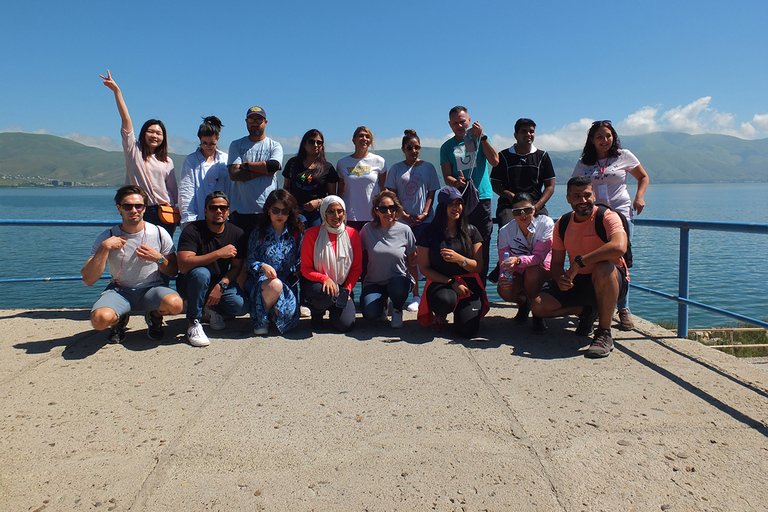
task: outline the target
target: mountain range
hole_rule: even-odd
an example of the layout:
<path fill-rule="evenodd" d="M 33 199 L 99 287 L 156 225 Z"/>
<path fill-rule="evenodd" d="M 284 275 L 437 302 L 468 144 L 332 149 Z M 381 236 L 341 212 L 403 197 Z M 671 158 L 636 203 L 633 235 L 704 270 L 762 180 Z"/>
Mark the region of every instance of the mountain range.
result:
<path fill-rule="evenodd" d="M 764 182 L 768 181 L 768 139 L 746 140 L 723 135 L 709 134 L 694 135 L 660 132 L 651 134 L 621 137 L 622 146 L 629 149 L 639 158 L 653 183 Z M 54 180 L 82 185 L 115 186 L 123 183 L 125 174 L 124 156 L 121 151 L 108 151 L 88 146 L 58 136 L 21 133 L 0 133 L 0 186 L 27 186 L 52 184 Z M 580 155 L 580 150 L 568 151 L 549 151 L 559 183 L 566 183 Z M 439 148 L 425 148 L 421 152 L 421 158 L 434 164 L 439 173 Z M 375 150 L 388 162 L 400 162 L 404 157 L 400 149 Z M 171 154 L 178 178 L 185 155 Z M 333 163 L 350 153 L 327 153 L 327 160 Z M 285 161 L 291 156 L 286 154 Z"/>

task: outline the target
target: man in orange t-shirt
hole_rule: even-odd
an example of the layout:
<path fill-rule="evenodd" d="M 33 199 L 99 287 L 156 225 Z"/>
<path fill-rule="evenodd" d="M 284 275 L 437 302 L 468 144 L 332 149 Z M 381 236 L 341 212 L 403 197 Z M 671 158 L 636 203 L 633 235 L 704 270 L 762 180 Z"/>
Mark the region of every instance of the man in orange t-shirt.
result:
<path fill-rule="evenodd" d="M 578 176 L 568 180 L 566 197 L 573 210 L 567 225 L 564 238 L 560 236 L 560 224 L 565 216 L 558 219 L 553 231 L 551 270 L 552 280 L 546 283 L 530 306 L 535 315 L 544 318 L 578 314 L 580 321 L 575 334 L 587 336 L 591 334 L 594 321 L 598 317 L 598 327 L 594 332 L 593 340 L 585 355 L 589 357 L 607 357 L 613 349 L 613 340 L 611 334 L 611 323 L 617 300 L 628 292 L 628 276 L 626 266 L 622 257 L 627 248 L 627 236 L 618 213 L 606 209 L 602 217 L 608 242 L 604 242 L 597 233 L 595 226 L 598 211 L 591 181 L 588 177 Z M 570 266 L 565 270 L 565 257 L 567 251 Z"/>

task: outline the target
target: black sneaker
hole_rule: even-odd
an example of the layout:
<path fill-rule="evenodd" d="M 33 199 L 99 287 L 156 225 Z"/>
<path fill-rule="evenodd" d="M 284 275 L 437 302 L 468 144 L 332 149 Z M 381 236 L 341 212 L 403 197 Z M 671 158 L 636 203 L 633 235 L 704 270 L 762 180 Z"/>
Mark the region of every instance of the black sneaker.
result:
<path fill-rule="evenodd" d="M 315 313 L 314 310 L 311 314 L 311 330 L 316 331 L 323 330 L 324 326 L 324 318 L 323 320 L 324 313 Z"/>
<path fill-rule="evenodd" d="M 544 319 L 534 315 L 532 318 L 532 327 L 533 333 L 538 334 L 546 334 L 547 330 L 547 325 Z"/>
<path fill-rule="evenodd" d="M 575 331 L 575 334 L 581 336 L 589 336 L 593 330 L 594 323 L 598 316 L 598 311 L 596 306 L 587 305 L 583 307 L 582 313 L 579 314 L 579 323 Z"/>
<path fill-rule="evenodd" d="M 117 323 L 112 326 L 108 338 L 108 342 L 111 344 L 118 344 L 124 342 L 126 338 L 126 328 L 129 318 L 130 318 L 128 314 L 124 314 L 119 318 Z"/>
<path fill-rule="evenodd" d="M 607 357 L 613 349 L 614 345 L 610 329 L 605 329 L 597 328 L 595 332 L 592 343 L 585 353 L 585 356 L 591 358 L 600 358 Z"/>
<path fill-rule="evenodd" d="M 514 316 L 514 321 L 520 324 L 524 323 L 527 321 L 530 311 L 530 304 L 529 300 L 526 300 L 525 303 L 518 305 L 518 311 L 515 317 Z"/>
<path fill-rule="evenodd" d="M 148 338 L 156 341 L 161 340 L 164 336 L 163 321 L 162 317 L 155 317 L 151 311 L 147 311 L 145 315 L 145 320 L 148 326 L 147 335 Z"/>

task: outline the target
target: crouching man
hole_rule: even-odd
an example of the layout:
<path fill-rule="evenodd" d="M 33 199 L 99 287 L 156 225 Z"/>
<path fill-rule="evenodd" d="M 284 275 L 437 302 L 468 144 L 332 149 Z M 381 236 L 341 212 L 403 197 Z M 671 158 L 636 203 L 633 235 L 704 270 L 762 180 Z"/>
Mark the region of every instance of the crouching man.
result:
<path fill-rule="evenodd" d="M 628 289 L 628 273 L 622 257 L 627 248 L 627 236 L 619 216 L 611 210 L 595 206 L 595 198 L 589 177 L 580 176 L 569 179 L 567 186 L 567 200 L 574 212 L 562 215 L 554 226 L 553 235 L 551 267 L 552 280 L 545 284 L 541 291 L 531 303 L 532 312 L 539 317 L 556 317 L 574 314 L 580 315 L 576 334 L 586 336 L 592 333 L 593 322 L 598 318 L 598 327 L 594 333 L 593 340 L 585 355 L 589 357 L 607 357 L 613 349 L 613 341 L 611 333 L 611 321 L 618 299 L 626 294 Z M 604 229 L 606 243 L 601 237 L 596 225 L 601 216 Z M 567 252 L 569 267 L 565 270 L 565 256 Z"/>
<path fill-rule="evenodd" d="M 200 322 L 204 311 L 209 315 L 211 329 L 220 330 L 225 328 L 224 316 L 236 316 L 248 314 L 250 307 L 246 295 L 236 282 L 238 276 L 242 270 L 247 250 L 247 240 L 242 229 L 226 221 L 230 204 L 227 195 L 220 191 L 214 191 L 206 196 L 204 211 L 205 219 L 192 222 L 185 227 L 180 236 L 178 250 L 178 264 L 181 275 L 176 283 L 181 295 L 187 300 L 187 316 L 188 324 L 187 337 L 190 344 L 197 347 L 209 345 L 209 340 Z"/>
<path fill-rule="evenodd" d="M 83 281 L 88 287 L 98 282 L 109 261 L 110 283 L 93 306 L 90 318 L 93 327 L 100 332 L 110 326 L 109 343 L 122 343 L 126 337 L 125 331 L 130 311 L 146 311 L 145 318 L 148 328 L 147 335 L 150 339 L 159 340 L 164 336 L 163 316 L 179 314 L 184 306 L 179 295 L 165 285 L 161 274 L 173 277 L 178 271 L 172 238 L 164 228 L 144 221 L 143 216 L 148 200 L 148 194 L 139 186 L 127 185 L 117 191 L 115 201 L 123 222 L 99 234 L 92 248 L 91 255 L 81 270 Z"/>

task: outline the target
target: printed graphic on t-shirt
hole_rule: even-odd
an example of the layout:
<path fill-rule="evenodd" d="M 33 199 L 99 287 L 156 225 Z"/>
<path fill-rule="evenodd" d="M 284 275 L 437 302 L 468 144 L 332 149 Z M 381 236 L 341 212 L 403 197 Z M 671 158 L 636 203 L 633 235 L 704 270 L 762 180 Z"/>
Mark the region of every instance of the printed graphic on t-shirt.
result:
<path fill-rule="evenodd" d="M 468 178 L 467 174 L 463 171 L 469 170 L 473 167 L 474 159 L 474 153 L 466 154 L 464 145 L 459 145 L 454 148 L 454 155 L 456 159 L 457 170 L 462 172 L 463 176 L 466 178 Z"/>
<path fill-rule="evenodd" d="M 368 165 L 359 165 L 359 164 L 352 167 L 346 167 L 347 171 L 350 176 L 355 176 L 357 177 L 364 176 L 371 173 L 372 167 Z"/>
<path fill-rule="evenodd" d="M 295 184 L 298 189 L 308 191 L 312 191 L 316 189 L 317 185 L 311 171 L 306 171 L 298 176 Z"/>
<path fill-rule="evenodd" d="M 423 178 L 418 175 L 414 175 L 406 182 L 404 192 L 404 199 L 411 199 L 418 198 L 423 184 Z M 404 179 L 407 175 L 402 175 Z"/>

